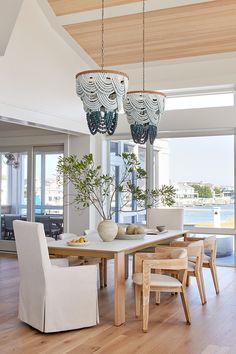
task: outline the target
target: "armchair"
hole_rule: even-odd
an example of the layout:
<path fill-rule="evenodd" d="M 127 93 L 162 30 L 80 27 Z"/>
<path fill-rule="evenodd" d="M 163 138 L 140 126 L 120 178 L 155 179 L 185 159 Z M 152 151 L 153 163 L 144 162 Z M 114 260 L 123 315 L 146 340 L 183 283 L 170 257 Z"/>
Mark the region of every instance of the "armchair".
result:
<path fill-rule="evenodd" d="M 205 268 L 209 268 L 211 272 L 216 294 L 219 294 L 219 285 L 216 266 L 216 258 L 217 248 L 216 237 L 214 236 L 210 236 L 208 237 L 186 237 L 185 240 L 191 242 L 202 241 L 204 246 L 204 251 L 208 251 L 210 253 L 209 257 L 208 255 L 204 253 L 203 258 L 203 267 Z M 190 260 L 193 262 L 196 262 L 196 259 L 194 257 Z"/>
<path fill-rule="evenodd" d="M 187 251 L 183 249 L 172 249 L 169 247 L 160 249 L 162 250 L 156 249 L 156 253 L 135 253 L 135 272 L 133 276 L 133 281 L 135 285 L 135 293 L 136 317 L 140 316 L 141 296 L 143 293 L 143 331 L 147 332 L 148 328 L 149 308 L 149 304 L 150 292 L 153 291 L 158 293 L 163 292 L 177 292 L 181 294 L 181 298 L 187 323 L 190 324 L 190 316 L 188 303 L 186 293 L 186 282 L 188 261 L 187 260 Z M 167 275 L 159 274 L 162 270 L 169 271 L 178 271 L 180 280 Z M 156 273 L 151 273 L 152 269 L 154 269 Z"/>
<path fill-rule="evenodd" d="M 188 277 L 187 279 L 191 276 L 197 277 L 196 278 L 197 284 L 202 304 L 203 306 L 206 302 L 206 299 L 204 281 L 202 272 L 203 256 L 203 241 L 199 240 L 198 242 L 182 241 L 175 241 L 171 242 L 171 246 L 174 247 L 178 247 L 185 248 L 187 249 L 188 259 L 188 266 L 187 273 Z M 196 262 L 192 262 L 193 258 Z"/>

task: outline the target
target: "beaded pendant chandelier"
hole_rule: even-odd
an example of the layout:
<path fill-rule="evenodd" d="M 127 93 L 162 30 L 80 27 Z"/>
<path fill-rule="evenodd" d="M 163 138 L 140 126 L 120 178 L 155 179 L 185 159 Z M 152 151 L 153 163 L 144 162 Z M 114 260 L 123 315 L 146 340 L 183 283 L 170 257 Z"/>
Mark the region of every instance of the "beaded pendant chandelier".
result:
<path fill-rule="evenodd" d="M 19 168 L 20 165 L 19 158 L 18 154 L 9 153 L 5 153 L 6 163 L 9 166 L 11 166 L 15 168 L 15 169 Z"/>
<path fill-rule="evenodd" d="M 123 112 L 123 102 L 128 90 L 128 76 L 122 72 L 111 70 L 104 70 L 104 0 L 102 0 L 102 27 L 101 31 L 102 35 L 101 56 L 101 70 L 92 70 L 80 72 L 76 76 L 76 90 L 78 95 L 82 100 L 87 119 L 87 123 L 90 131 L 93 135 L 98 132 L 103 134 L 106 133 L 113 136 L 117 125 L 119 112 Z"/>
<path fill-rule="evenodd" d="M 149 140 L 152 145 L 157 135 L 158 127 L 161 117 L 161 116 L 164 111 L 165 98 L 165 94 L 157 91 L 153 91 L 145 90 L 145 0 L 143 0 L 143 66 L 143 86 L 142 90 L 138 91 L 132 91 L 128 92 L 124 102 L 124 107 L 128 122 L 130 124 L 131 134 L 134 142 L 140 144 L 145 144 L 149 138 Z"/>

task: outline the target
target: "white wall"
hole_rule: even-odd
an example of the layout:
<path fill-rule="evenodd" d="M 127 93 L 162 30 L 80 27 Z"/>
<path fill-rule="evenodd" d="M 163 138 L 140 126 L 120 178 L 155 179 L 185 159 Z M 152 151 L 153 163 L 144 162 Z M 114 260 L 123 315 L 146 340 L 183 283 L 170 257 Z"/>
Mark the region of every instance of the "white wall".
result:
<path fill-rule="evenodd" d="M 87 126 L 84 118 L 85 116 L 80 99 L 76 96 L 75 87 L 75 76 L 77 72 L 88 68 L 86 62 L 79 57 L 52 28 L 49 23 L 38 4 L 36 0 L 25 0 L 23 4 L 6 51 L 4 57 L 0 57 L 0 116 L 15 118 L 26 121 L 42 124 L 53 127 L 79 132 L 88 132 Z"/>
<path fill-rule="evenodd" d="M 159 137 L 166 137 L 177 134 L 183 134 L 192 131 L 192 132 L 197 131 L 200 133 L 205 131 L 212 132 L 219 130 L 232 129 L 236 127 L 236 105 L 231 107 L 206 108 L 196 109 L 191 109 L 172 111 L 168 111 L 164 112 L 159 128 Z M 118 124 L 115 135 L 121 138 L 128 134 L 130 138 L 130 128 L 125 115 L 121 115 L 119 119 L 123 122 Z"/>

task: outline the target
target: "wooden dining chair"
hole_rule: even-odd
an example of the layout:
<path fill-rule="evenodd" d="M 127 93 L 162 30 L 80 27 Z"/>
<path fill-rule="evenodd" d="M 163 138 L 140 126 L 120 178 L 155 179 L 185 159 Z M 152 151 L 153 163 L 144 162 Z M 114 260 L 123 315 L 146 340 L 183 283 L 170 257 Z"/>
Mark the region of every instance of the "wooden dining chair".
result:
<path fill-rule="evenodd" d="M 214 236 L 210 236 L 208 237 L 185 237 L 185 241 L 192 242 L 203 241 L 204 246 L 203 263 L 203 267 L 205 268 L 209 268 L 211 272 L 216 294 L 219 294 L 219 285 L 216 266 L 216 258 L 217 248 L 216 237 Z M 192 257 L 191 261 L 196 263 L 196 258 Z M 205 252 L 209 253 L 209 255 L 208 256 Z"/>
<path fill-rule="evenodd" d="M 164 246 L 161 250 L 157 249 L 155 253 L 135 253 L 135 272 L 133 275 L 133 281 L 135 285 L 135 309 L 136 317 L 140 317 L 141 303 L 141 296 L 143 299 L 142 305 L 143 313 L 143 331 L 148 332 L 149 304 L 150 292 L 176 292 L 180 293 L 187 323 L 191 323 L 190 318 L 189 307 L 186 294 L 186 282 L 188 261 L 187 256 L 187 251 L 184 249 L 172 249 L 169 247 L 164 249 Z M 177 271 L 179 275 L 179 280 L 168 275 L 160 274 L 162 270 L 169 271 Z M 155 269 L 155 273 L 151 272 Z"/>
<path fill-rule="evenodd" d="M 179 247 L 183 248 L 184 246 L 187 250 L 188 258 L 187 280 L 187 284 L 188 284 L 188 280 L 190 276 L 194 276 L 196 279 L 200 297 L 203 306 L 206 302 L 206 298 L 204 282 L 202 271 L 203 261 L 204 248 L 203 241 L 199 240 L 198 242 L 182 241 L 175 241 L 171 242 L 170 246 L 173 247 Z M 195 262 L 190 261 L 194 258 Z"/>

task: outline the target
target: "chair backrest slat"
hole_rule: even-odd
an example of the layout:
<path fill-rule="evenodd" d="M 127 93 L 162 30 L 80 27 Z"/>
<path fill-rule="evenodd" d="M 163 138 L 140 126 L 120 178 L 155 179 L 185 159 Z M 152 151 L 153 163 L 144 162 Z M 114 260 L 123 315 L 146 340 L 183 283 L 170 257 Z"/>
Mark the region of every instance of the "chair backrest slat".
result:
<path fill-rule="evenodd" d="M 187 269 L 187 250 L 178 248 L 175 249 L 163 247 L 160 251 L 157 246 L 155 253 L 136 253 L 135 258 L 135 272 L 138 273 L 142 272 L 144 263 L 151 269 L 162 270 L 182 270 Z"/>

